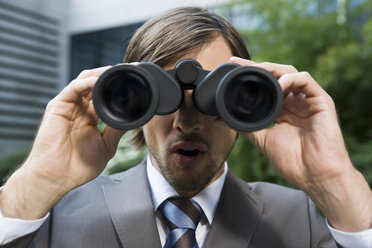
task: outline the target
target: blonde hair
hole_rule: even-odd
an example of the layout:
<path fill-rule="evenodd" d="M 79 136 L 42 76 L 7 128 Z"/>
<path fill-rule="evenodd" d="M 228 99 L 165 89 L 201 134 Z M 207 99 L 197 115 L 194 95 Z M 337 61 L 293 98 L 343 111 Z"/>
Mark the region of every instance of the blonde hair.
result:
<path fill-rule="evenodd" d="M 175 63 L 182 57 L 187 54 L 200 51 L 205 45 L 211 42 L 218 37 L 222 36 L 229 46 L 233 55 L 243 58 L 250 59 L 248 51 L 241 37 L 232 25 L 226 20 L 220 16 L 205 9 L 197 7 L 180 7 L 168 11 L 148 21 L 138 29 L 130 41 L 124 58 L 124 62 L 152 62 L 162 67 Z M 140 128 L 132 131 L 132 135 L 130 141 L 136 148 L 140 148 L 144 146 L 145 142 L 142 129 Z"/>

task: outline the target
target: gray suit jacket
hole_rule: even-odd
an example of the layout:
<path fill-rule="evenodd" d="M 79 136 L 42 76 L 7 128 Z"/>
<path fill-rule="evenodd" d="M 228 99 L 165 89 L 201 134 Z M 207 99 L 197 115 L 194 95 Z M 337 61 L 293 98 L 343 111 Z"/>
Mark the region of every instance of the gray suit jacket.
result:
<path fill-rule="evenodd" d="M 89 247 L 114 247 L 134 248 L 161 247 L 152 202 L 150 189 L 146 173 L 145 162 L 127 171 L 107 177 L 102 176 L 70 192 L 52 209 L 47 220 L 38 231 L 14 241 L 3 247 L 70 247 L 74 248 Z M 230 248 L 255 247 L 293 247 L 297 248 L 318 247 L 337 247 L 330 234 L 324 220 L 319 214 L 309 197 L 301 191 L 266 183 L 253 183 L 247 184 L 235 176 L 229 171 L 227 175 L 220 199 L 207 241 L 206 247 L 211 248 L 226 247 Z"/>

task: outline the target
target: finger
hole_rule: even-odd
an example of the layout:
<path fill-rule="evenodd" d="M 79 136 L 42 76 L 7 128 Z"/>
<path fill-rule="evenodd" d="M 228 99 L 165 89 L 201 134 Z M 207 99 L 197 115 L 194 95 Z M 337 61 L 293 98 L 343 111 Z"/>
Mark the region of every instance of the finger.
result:
<path fill-rule="evenodd" d="M 77 79 L 87 78 L 90 77 L 95 76 L 93 77 L 98 77 L 102 74 L 107 70 L 111 68 L 113 66 L 103 66 L 105 67 L 101 67 L 93 69 L 84 70 L 78 75 Z"/>
<path fill-rule="evenodd" d="M 98 119 L 99 121 L 98 114 L 97 116 L 93 103 L 92 99 L 91 101 L 90 99 L 89 104 L 87 111 L 87 115 L 89 115 L 90 119 L 91 117 L 92 122 L 98 124 Z"/>
<path fill-rule="evenodd" d="M 229 62 L 237 63 L 243 66 L 256 66 L 266 70 L 270 72 L 275 76 L 278 78 L 287 73 L 294 73 L 298 72 L 296 68 L 294 66 L 267 62 L 257 63 L 251 60 L 244 59 L 237 57 L 231 57 Z"/>
<path fill-rule="evenodd" d="M 86 78 L 78 79 L 74 80 L 59 93 L 56 98 L 57 99 L 61 101 L 68 102 L 75 102 L 83 97 L 91 98 L 91 93 L 94 86 L 98 78 L 98 77 L 94 76 Z"/>
<path fill-rule="evenodd" d="M 285 92 L 293 92 L 293 94 L 298 94 L 302 93 L 307 97 L 313 97 L 323 95 L 325 94 L 325 92 L 310 75 L 309 73 L 305 72 L 300 72 L 298 73 L 290 73 L 286 74 L 279 78 L 279 83 L 284 93 Z"/>
<path fill-rule="evenodd" d="M 303 115 L 304 114 L 294 113 L 293 112 L 286 109 L 282 109 L 282 110 L 275 122 L 276 124 L 287 123 L 293 126 L 297 126 L 300 127 L 303 123 L 304 118 L 308 117 Z M 302 115 L 304 116 L 301 116 Z"/>
<path fill-rule="evenodd" d="M 256 66 L 266 70 L 273 74 L 275 77 L 279 78 L 285 74 L 290 73 L 295 73 L 299 71 L 292 65 L 276 64 L 278 63 L 262 62 L 264 63 L 257 63 L 252 66 Z"/>
<path fill-rule="evenodd" d="M 230 62 L 240 64 L 238 65 L 247 66 L 252 66 L 256 64 L 257 63 L 251 60 L 241 58 L 233 56 L 233 57 L 230 58 Z"/>
<path fill-rule="evenodd" d="M 106 126 L 103 131 L 102 134 L 102 136 L 108 152 L 109 152 L 110 157 L 114 156 L 115 153 L 119 142 L 121 138 L 126 132 L 127 131 L 119 130 L 115 129 L 109 126 Z"/>

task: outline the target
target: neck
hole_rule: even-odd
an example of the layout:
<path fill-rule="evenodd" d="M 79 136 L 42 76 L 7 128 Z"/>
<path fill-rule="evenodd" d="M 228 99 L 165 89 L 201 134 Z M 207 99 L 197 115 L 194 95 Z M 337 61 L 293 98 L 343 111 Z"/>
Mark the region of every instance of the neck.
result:
<path fill-rule="evenodd" d="M 224 167 L 225 162 L 223 162 L 219 167 L 214 176 L 208 183 L 207 185 L 206 185 L 202 188 L 194 191 L 190 190 L 185 191 L 181 189 L 177 189 L 173 184 L 172 186 L 177 192 L 181 197 L 191 198 L 193 197 L 206 188 L 220 177 L 224 172 L 225 165 Z"/>

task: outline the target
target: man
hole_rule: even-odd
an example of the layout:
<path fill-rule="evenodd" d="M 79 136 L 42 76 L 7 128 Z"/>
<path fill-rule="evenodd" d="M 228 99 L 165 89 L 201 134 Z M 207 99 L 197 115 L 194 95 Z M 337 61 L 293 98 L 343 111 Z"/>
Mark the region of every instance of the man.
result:
<path fill-rule="evenodd" d="M 154 62 L 166 69 L 172 68 L 182 58 L 195 58 L 207 71 L 229 61 L 244 65 L 258 66 L 271 72 L 277 77 L 285 97 L 282 111 L 273 127 L 252 133 L 239 133 L 254 143 L 270 161 L 278 174 L 302 190 L 293 190 L 265 183 L 247 184 L 236 178 L 228 169 L 225 161 L 236 139 L 237 132 L 226 125 L 217 117 L 203 115 L 194 108 L 191 90 L 185 92 L 183 105 L 174 113 L 163 116 L 155 116 L 145 125 L 134 132 L 133 142 L 138 146 L 145 144 L 149 150 L 149 157 L 134 169 L 108 177 L 98 177 L 115 151 L 123 132 L 107 126 L 101 134 L 97 128 L 98 119 L 91 101 L 91 91 L 97 79 L 108 67 L 84 71 L 49 103 L 29 157 L 9 179 L 0 192 L 0 208 L 3 215 L 1 233 L 5 233 L 2 242 L 10 247 L 50 247 L 170 247 L 172 242 L 178 247 L 187 242 L 192 247 L 337 247 L 332 235 L 344 247 L 370 247 L 372 232 L 372 193 L 363 176 L 353 167 L 345 147 L 332 100 L 307 72 L 298 72 L 293 66 L 252 62 L 242 40 L 230 24 L 220 17 L 199 8 L 177 8 L 153 19 L 139 29 L 132 39 L 124 62 L 149 61 Z M 187 212 L 185 208 L 193 208 L 192 220 L 185 231 L 177 226 L 179 221 L 173 217 Z M 327 219 L 328 224 L 319 216 L 315 204 Z M 174 196 L 193 199 L 181 203 Z M 185 150 L 194 150 L 193 155 L 186 154 Z M 173 214 L 166 212 L 170 207 Z"/>

